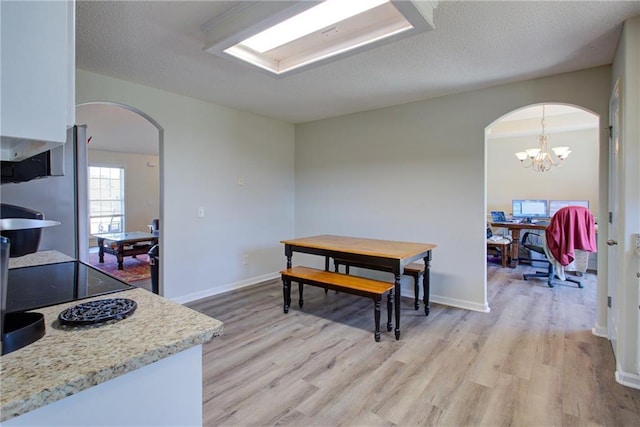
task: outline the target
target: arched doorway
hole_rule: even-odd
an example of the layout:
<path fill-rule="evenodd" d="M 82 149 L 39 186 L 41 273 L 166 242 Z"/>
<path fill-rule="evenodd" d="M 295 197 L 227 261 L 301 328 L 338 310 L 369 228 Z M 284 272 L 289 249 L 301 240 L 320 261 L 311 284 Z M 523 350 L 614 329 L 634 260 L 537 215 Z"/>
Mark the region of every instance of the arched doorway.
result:
<path fill-rule="evenodd" d="M 97 240 L 95 234 L 113 232 L 149 232 L 148 226 L 157 218 L 162 225 L 162 201 L 163 187 L 162 146 L 163 130 L 156 121 L 144 113 L 130 106 L 108 102 L 82 103 L 76 107 L 76 122 L 87 125 L 87 146 L 89 171 L 94 174 L 93 178 L 86 178 L 95 187 L 97 182 L 103 182 L 105 188 L 109 188 L 109 192 L 118 192 L 118 196 L 111 194 L 107 197 L 96 196 L 96 188 L 91 192 L 93 199 L 85 201 L 87 208 L 88 223 L 79 237 L 86 242 L 87 251 L 81 251 L 80 258 L 89 261 L 97 257 Z M 146 263 L 146 254 L 135 259 L 129 257 L 130 264 L 138 264 L 113 273 L 125 281 L 141 280 L 135 284 L 150 287 L 149 269 Z M 114 265 L 116 260 L 105 254 L 106 258 Z M 159 293 L 163 293 L 162 280 L 159 280 Z M 159 279 L 163 278 L 161 261 Z M 98 193 L 105 193 L 104 189 L 99 189 Z M 136 275 L 136 266 L 139 272 L 143 275 Z M 95 179 L 98 174 L 101 178 Z"/>
<path fill-rule="evenodd" d="M 525 168 L 514 154 L 538 146 L 538 137 L 542 130 L 542 104 L 529 105 L 503 115 L 485 129 L 486 194 L 485 211 L 488 215 L 486 221 L 491 222 L 490 212 L 495 211 L 503 211 L 509 216 L 512 211 L 512 201 L 517 199 L 556 201 L 588 201 L 589 207 L 596 217 L 606 217 L 606 207 L 600 208 L 599 183 L 600 141 L 599 116 L 588 110 L 575 105 L 556 103 L 545 103 L 545 133 L 548 137 L 549 148 L 559 146 L 569 146 L 572 154 L 560 165 L 546 172 L 537 172 L 530 168 Z M 593 255 L 588 266 L 590 270 L 597 270 L 597 261 Z M 514 279 L 522 279 L 521 272 L 515 270 Z M 598 278 L 598 294 L 602 286 L 603 278 Z M 498 230 L 500 234 L 507 230 Z"/>

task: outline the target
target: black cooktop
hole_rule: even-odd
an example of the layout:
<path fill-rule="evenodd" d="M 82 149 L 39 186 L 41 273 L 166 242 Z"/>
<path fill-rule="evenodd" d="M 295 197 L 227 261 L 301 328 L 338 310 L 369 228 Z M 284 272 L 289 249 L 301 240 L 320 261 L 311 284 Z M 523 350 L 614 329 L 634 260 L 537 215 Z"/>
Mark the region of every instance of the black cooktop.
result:
<path fill-rule="evenodd" d="M 130 285 L 104 273 L 80 261 L 67 262 L 19 268 L 9 269 L 8 273 L 6 313 L 30 310 L 120 291 L 135 288 Z"/>

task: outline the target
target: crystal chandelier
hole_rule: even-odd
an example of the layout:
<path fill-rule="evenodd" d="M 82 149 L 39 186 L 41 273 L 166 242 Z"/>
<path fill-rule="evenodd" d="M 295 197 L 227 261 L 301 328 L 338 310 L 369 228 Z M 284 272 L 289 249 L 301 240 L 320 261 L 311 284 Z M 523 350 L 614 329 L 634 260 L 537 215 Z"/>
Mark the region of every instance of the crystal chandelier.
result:
<path fill-rule="evenodd" d="M 515 155 L 520 161 L 522 166 L 526 168 L 531 167 L 534 171 L 541 172 L 545 172 L 550 170 L 555 166 L 561 166 L 564 159 L 568 157 L 571 152 L 570 148 L 565 146 L 552 148 L 553 154 L 553 158 L 549 151 L 548 146 L 548 135 L 545 134 L 545 104 L 542 107 L 542 118 L 541 123 L 542 131 L 538 138 L 539 142 L 538 148 L 531 148 L 524 151 L 515 153 Z"/>

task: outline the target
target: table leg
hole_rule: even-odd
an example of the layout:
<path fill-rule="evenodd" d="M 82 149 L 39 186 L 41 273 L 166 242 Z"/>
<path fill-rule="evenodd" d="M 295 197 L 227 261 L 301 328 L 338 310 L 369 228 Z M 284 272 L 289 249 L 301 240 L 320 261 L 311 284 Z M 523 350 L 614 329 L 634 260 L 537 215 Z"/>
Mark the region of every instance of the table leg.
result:
<path fill-rule="evenodd" d="M 285 255 L 287 260 L 286 265 L 287 269 L 290 269 L 292 266 L 292 250 L 290 245 L 285 245 Z"/>
<path fill-rule="evenodd" d="M 520 229 L 512 229 L 512 233 L 511 256 L 511 268 L 515 268 L 519 261 L 519 247 Z"/>
<path fill-rule="evenodd" d="M 430 271 L 431 251 L 429 251 L 427 255 L 424 259 L 425 269 L 423 275 L 423 301 L 425 309 L 425 315 L 428 316 L 430 311 Z"/>
<path fill-rule="evenodd" d="M 401 332 L 400 330 L 401 300 L 401 276 L 399 271 L 395 276 L 394 290 L 395 296 L 394 294 L 395 300 L 395 333 L 396 341 L 400 339 Z"/>
<path fill-rule="evenodd" d="M 123 270 L 123 264 L 124 256 L 123 258 L 124 245 L 121 241 L 117 246 L 117 256 L 118 270 Z"/>
<path fill-rule="evenodd" d="M 413 278 L 414 282 L 414 309 L 417 310 L 419 309 L 419 283 L 420 273 L 418 272 L 419 273 L 411 274 Z"/>
<path fill-rule="evenodd" d="M 377 297 L 373 298 L 374 302 L 374 320 L 375 328 L 374 337 L 376 342 L 379 342 L 381 337 L 380 330 L 380 321 L 381 301 L 381 297 L 379 294 Z"/>
<path fill-rule="evenodd" d="M 99 261 L 100 263 L 104 263 L 104 239 L 102 238 L 98 238 L 99 254 Z"/>
<path fill-rule="evenodd" d="M 387 331 L 391 331 L 393 328 L 392 317 L 393 311 L 394 295 L 393 290 L 390 290 L 388 294 L 387 301 Z"/>

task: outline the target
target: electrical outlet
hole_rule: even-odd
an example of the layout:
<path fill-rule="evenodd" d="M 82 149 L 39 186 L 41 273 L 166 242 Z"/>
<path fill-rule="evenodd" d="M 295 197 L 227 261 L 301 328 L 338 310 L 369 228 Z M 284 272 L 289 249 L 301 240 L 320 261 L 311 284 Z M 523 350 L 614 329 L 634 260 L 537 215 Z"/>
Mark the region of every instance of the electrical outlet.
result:
<path fill-rule="evenodd" d="M 249 259 L 248 254 L 244 254 L 243 257 L 243 265 L 248 265 L 249 261 Z"/>
<path fill-rule="evenodd" d="M 640 233 L 635 233 L 633 236 L 633 242 L 634 250 L 637 256 L 640 256 Z"/>

